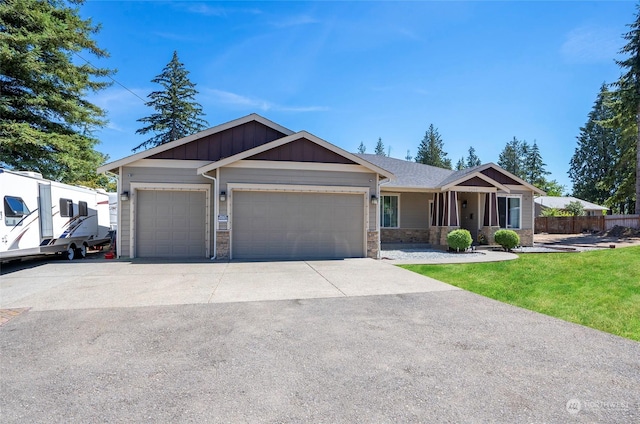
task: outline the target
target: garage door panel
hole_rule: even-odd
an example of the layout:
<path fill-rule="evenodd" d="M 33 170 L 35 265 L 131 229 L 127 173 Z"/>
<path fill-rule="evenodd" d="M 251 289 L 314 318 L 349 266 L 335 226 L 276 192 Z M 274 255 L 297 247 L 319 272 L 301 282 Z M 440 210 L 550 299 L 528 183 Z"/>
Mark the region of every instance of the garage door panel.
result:
<path fill-rule="evenodd" d="M 206 252 L 205 192 L 201 191 L 175 191 L 153 190 L 139 190 L 137 199 L 136 234 L 136 257 L 204 257 Z"/>
<path fill-rule="evenodd" d="M 359 194 L 306 193 L 249 192 L 239 192 L 233 193 L 233 218 L 232 241 L 233 257 L 240 259 L 285 259 L 362 257 L 364 253 L 364 196 Z"/>

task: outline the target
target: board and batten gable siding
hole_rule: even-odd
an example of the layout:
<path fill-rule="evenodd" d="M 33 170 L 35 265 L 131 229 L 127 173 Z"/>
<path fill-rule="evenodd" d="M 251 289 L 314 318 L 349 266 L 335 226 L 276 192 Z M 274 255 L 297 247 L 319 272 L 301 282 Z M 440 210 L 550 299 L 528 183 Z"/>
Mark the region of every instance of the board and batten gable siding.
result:
<path fill-rule="evenodd" d="M 261 169 L 226 167 L 219 169 L 219 191 L 226 191 L 228 195 L 233 195 L 228 191 L 227 183 L 269 184 L 348 187 L 369 187 L 369 197 L 376 194 L 377 186 L 377 174 L 362 172 L 351 172 L 279 169 Z M 369 206 L 369 230 L 376 230 L 377 207 Z M 227 207 L 230 200 L 228 197 L 227 201 L 219 204 L 220 214 L 228 214 Z M 227 228 L 224 223 L 219 223 L 219 229 L 223 230 Z"/>
<path fill-rule="evenodd" d="M 281 146 L 271 149 L 248 158 L 247 160 L 287 161 L 294 162 L 312 162 L 323 163 L 346 164 L 356 165 L 355 162 L 341 155 L 315 143 L 305 138 L 301 138 Z"/>
<path fill-rule="evenodd" d="M 210 211 L 210 223 L 214 223 L 213 181 L 196 174 L 196 168 L 173 168 L 151 167 L 134 167 L 123 167 L 121 175 L 121 190 L 129 192 L 131 197 L 135 195 L 131 189 L 131 183 L 143 183 L 174 184 L 179 188 L 180 184 L 206 184 L 211 185 L 211 192 L 212 194 L 209 207 Z M 130 218 L 132 197 L 127 201 L 119 201 L 119 211 L 121 218 L 120 226 L 118 230 L 121 234 L 122 243 L 119 247 L 119 256 L 130 257 L 131 255 L 129 241 L 131 237 Z M 213 252 L 213 241 L 214 237 L 210 237 L 210 252 Z"/>
<path fill-rule="evenodd" d="M 217 133 L 215 133 L 201 138 L 174 148 L 156 154 L 149 157 L 149 159 L 201 160 L 213 162 L 243 152 L 286 136 L 287 135 L 256 121 L 252 121 Z"/>

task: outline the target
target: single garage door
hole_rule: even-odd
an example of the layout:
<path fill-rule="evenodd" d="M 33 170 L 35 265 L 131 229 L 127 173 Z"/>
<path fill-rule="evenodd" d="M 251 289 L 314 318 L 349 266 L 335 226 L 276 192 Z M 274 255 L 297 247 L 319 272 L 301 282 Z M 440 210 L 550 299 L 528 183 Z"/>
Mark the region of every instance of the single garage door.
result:
<path fill-rule="evenodd" d="M 145 257 L 205 258 L 205 212 L 205 191 L 175 191 L 153 190 L 139 190 L 137 194 L 136 239 L 136 257 Z"/>
<path fill-rule="evenodd" d="M 232 198 L 232 253 L 234 259 L 307 259 L 364 257 L 364 196 L 359 194 L 306 193 L 296 192 L 264 192 L 234 191 Z"/>

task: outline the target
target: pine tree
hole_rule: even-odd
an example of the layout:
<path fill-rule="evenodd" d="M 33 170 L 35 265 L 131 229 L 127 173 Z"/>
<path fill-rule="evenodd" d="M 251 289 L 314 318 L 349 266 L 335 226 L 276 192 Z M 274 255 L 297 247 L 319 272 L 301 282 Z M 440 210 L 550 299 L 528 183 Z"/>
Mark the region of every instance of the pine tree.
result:
<path fill-rule="evenodd" d="M 524 178 L 523 167 L 523 159 L 526 149 L 526 142 L 519 141 L 515 136 L 511 141 L 507 142 L 506 146 L 499 155 L 498 165 L 509 172 L 521 178 Z"/>
<path fill-rule="evenodd" d="M 431 124 L 425 134 L 425 135 L 418 148 L 415 160 L 416 162 L 433 166 L 449 169 L 451 169 L 451 160 L 446 157 L 447 153 L 443 151 L 444 146 L 441 137 L 436 128 Z"/>
<path fill-rule="evenodd" d="M 525 155 L 523 159 L 523 173 L 525 181 L 526 181 L 541 189 L 546 183 L 546 176 L 551 174 L 545 168 L 546 165 L 543 161 L 537 142 L 534 140 L 534 144 L 525 150 Z"/>
<path fill-rule="evenodd" d="M 628 203 L 634 206 L 635 213 L 640 212 L 640 3 L 636 7 L 635 21 L 627 26 L 631 29 L 623 37 L 628 43 L 620 50 L 621 54 L 629 56 L 623 60 L 616 60 L 617 64 L 623 69 L 624 73 L 614 85 L 617 89 L 616 97 L 619 101 L 617 111 L 619 116 L 618 121 L 619 128 L 628 133 L 632 133 L 634 137 L 626 137 L 624 133 L 620 140 L 621 157 L 617 165 L 617 172 L 624 174 L 622 184 L 618 189 L 615 196 L 616 200 L 623 201 L 625 197 Z M 635 196 L 635 204 L 631 201 Z"/>
<path fill-rule="evenodd" d="M 47 178 L 68 183 L 80 183 L 93 186 L 105 184 L 105 176 L 97 176 L 95 170 L 108 158 L 94 149 L 99 142 L 91 135 L 93 130 L 104 125 L 104 111 L 86 99 L 88 91 L 96 92 L 107 87 L 110 83 L 98 80 L 113 74 L 111 70 L 92 66 L 87 63 L 77 65 L 82 56 L 91 55 L 97 58 L 107 57 L 108 53 L 99 47 L 91 37 L 100 29 L 90 19 L 84 20 L 80 17 L 78 6 L 82 4 L 82 0 L 67 2 L 63 0 L 6 0 L 0 3 L 0 92 L 0 165 L 6 168 L 37 171 Z"/>
<path fill-rule="evenodd" d="M 380 137 L 376 145 L 375 150 L 375 154 L 381 156 L 386 156 L 385 149 L 384 151 L 384 146 Z"/>
<path fill-rule="evenodd" d="M 578 143 L 570 162 L 569 176 L 573 183 L 573 196 L 595 203 L 606 205 L 619 212 L 626 208 L 624 199 L 616 196 L 625 174 L 617 172 L 617 166 L 620 154 L 619 147 L 622 131 L 616 126 L 613 93 L 609 91 L 607 85 L 603 84 L 590 112 L 586 124 L 580 128 L 580 133 L 577 138 Z"/>
<path fill-rule="evenodd" d="M 458 170 L 462 170 L 466 168 L 465 162 L 463 157 L 461 157 L 456 164 L 455 169 Z"/>
<path fill-rule="evenodd" d="M 366 147 L 363 142 L 361 142 L 358 148 L 358 152 L 359 154 L 363 154 L 366 153 Z"/>
<path fill-rule="evenodd" d="M 151 100 L 145 104 L 153 108 L 157 111 L 150 116 L 137 120 L 148 125 L 136 131 L 137 134 L 156 133 L 151 138 L 132 149 L 135 153 L 138 149 L 153 147 L 188 136 L 204 129 L 208 126 L 208 122 L 201 118 L 203 114 L 201 106 L 195 101 L 195 97 L 198 93 L 195 88 L 195 84 L 190 81 L 188 77 L 189 72 L 184 68 L 184 64 L 180 62 L 176 51 L 174 51 L 172 59 L 163 70 L 161 74 L 154 78 L 152 82 L 159 84 L 164 88 L 160 91 L 155 91 L 149 94 Z"/>
<path fill-rule="evenodd" d="M 405 158 L 406 161 L 410 161 L 414 158 L 410 155 L 410 151 L 408 148 Z"/>
<path fill-rule="evenodd" d="M 466 160 L 466 167 L 469 168 L 481 165 L 481 161 L 479 157 L 477 155 L 473 146 L 470 146 L 468 153 L 468 156 Z"/>

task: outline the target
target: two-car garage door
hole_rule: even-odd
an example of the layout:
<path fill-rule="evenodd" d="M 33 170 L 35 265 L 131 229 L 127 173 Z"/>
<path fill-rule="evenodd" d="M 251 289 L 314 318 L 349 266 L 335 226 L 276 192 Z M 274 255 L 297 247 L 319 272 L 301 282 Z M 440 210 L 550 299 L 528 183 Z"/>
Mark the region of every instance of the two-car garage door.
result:
<path fill-rule="evenodd" d="M 365 201 L 363 193 L 285 192 L 253 191 L 234 191 L 232 198 L 232 258 L 237 259 L 299 259 L 364 257 L 364 231 Z"/>

